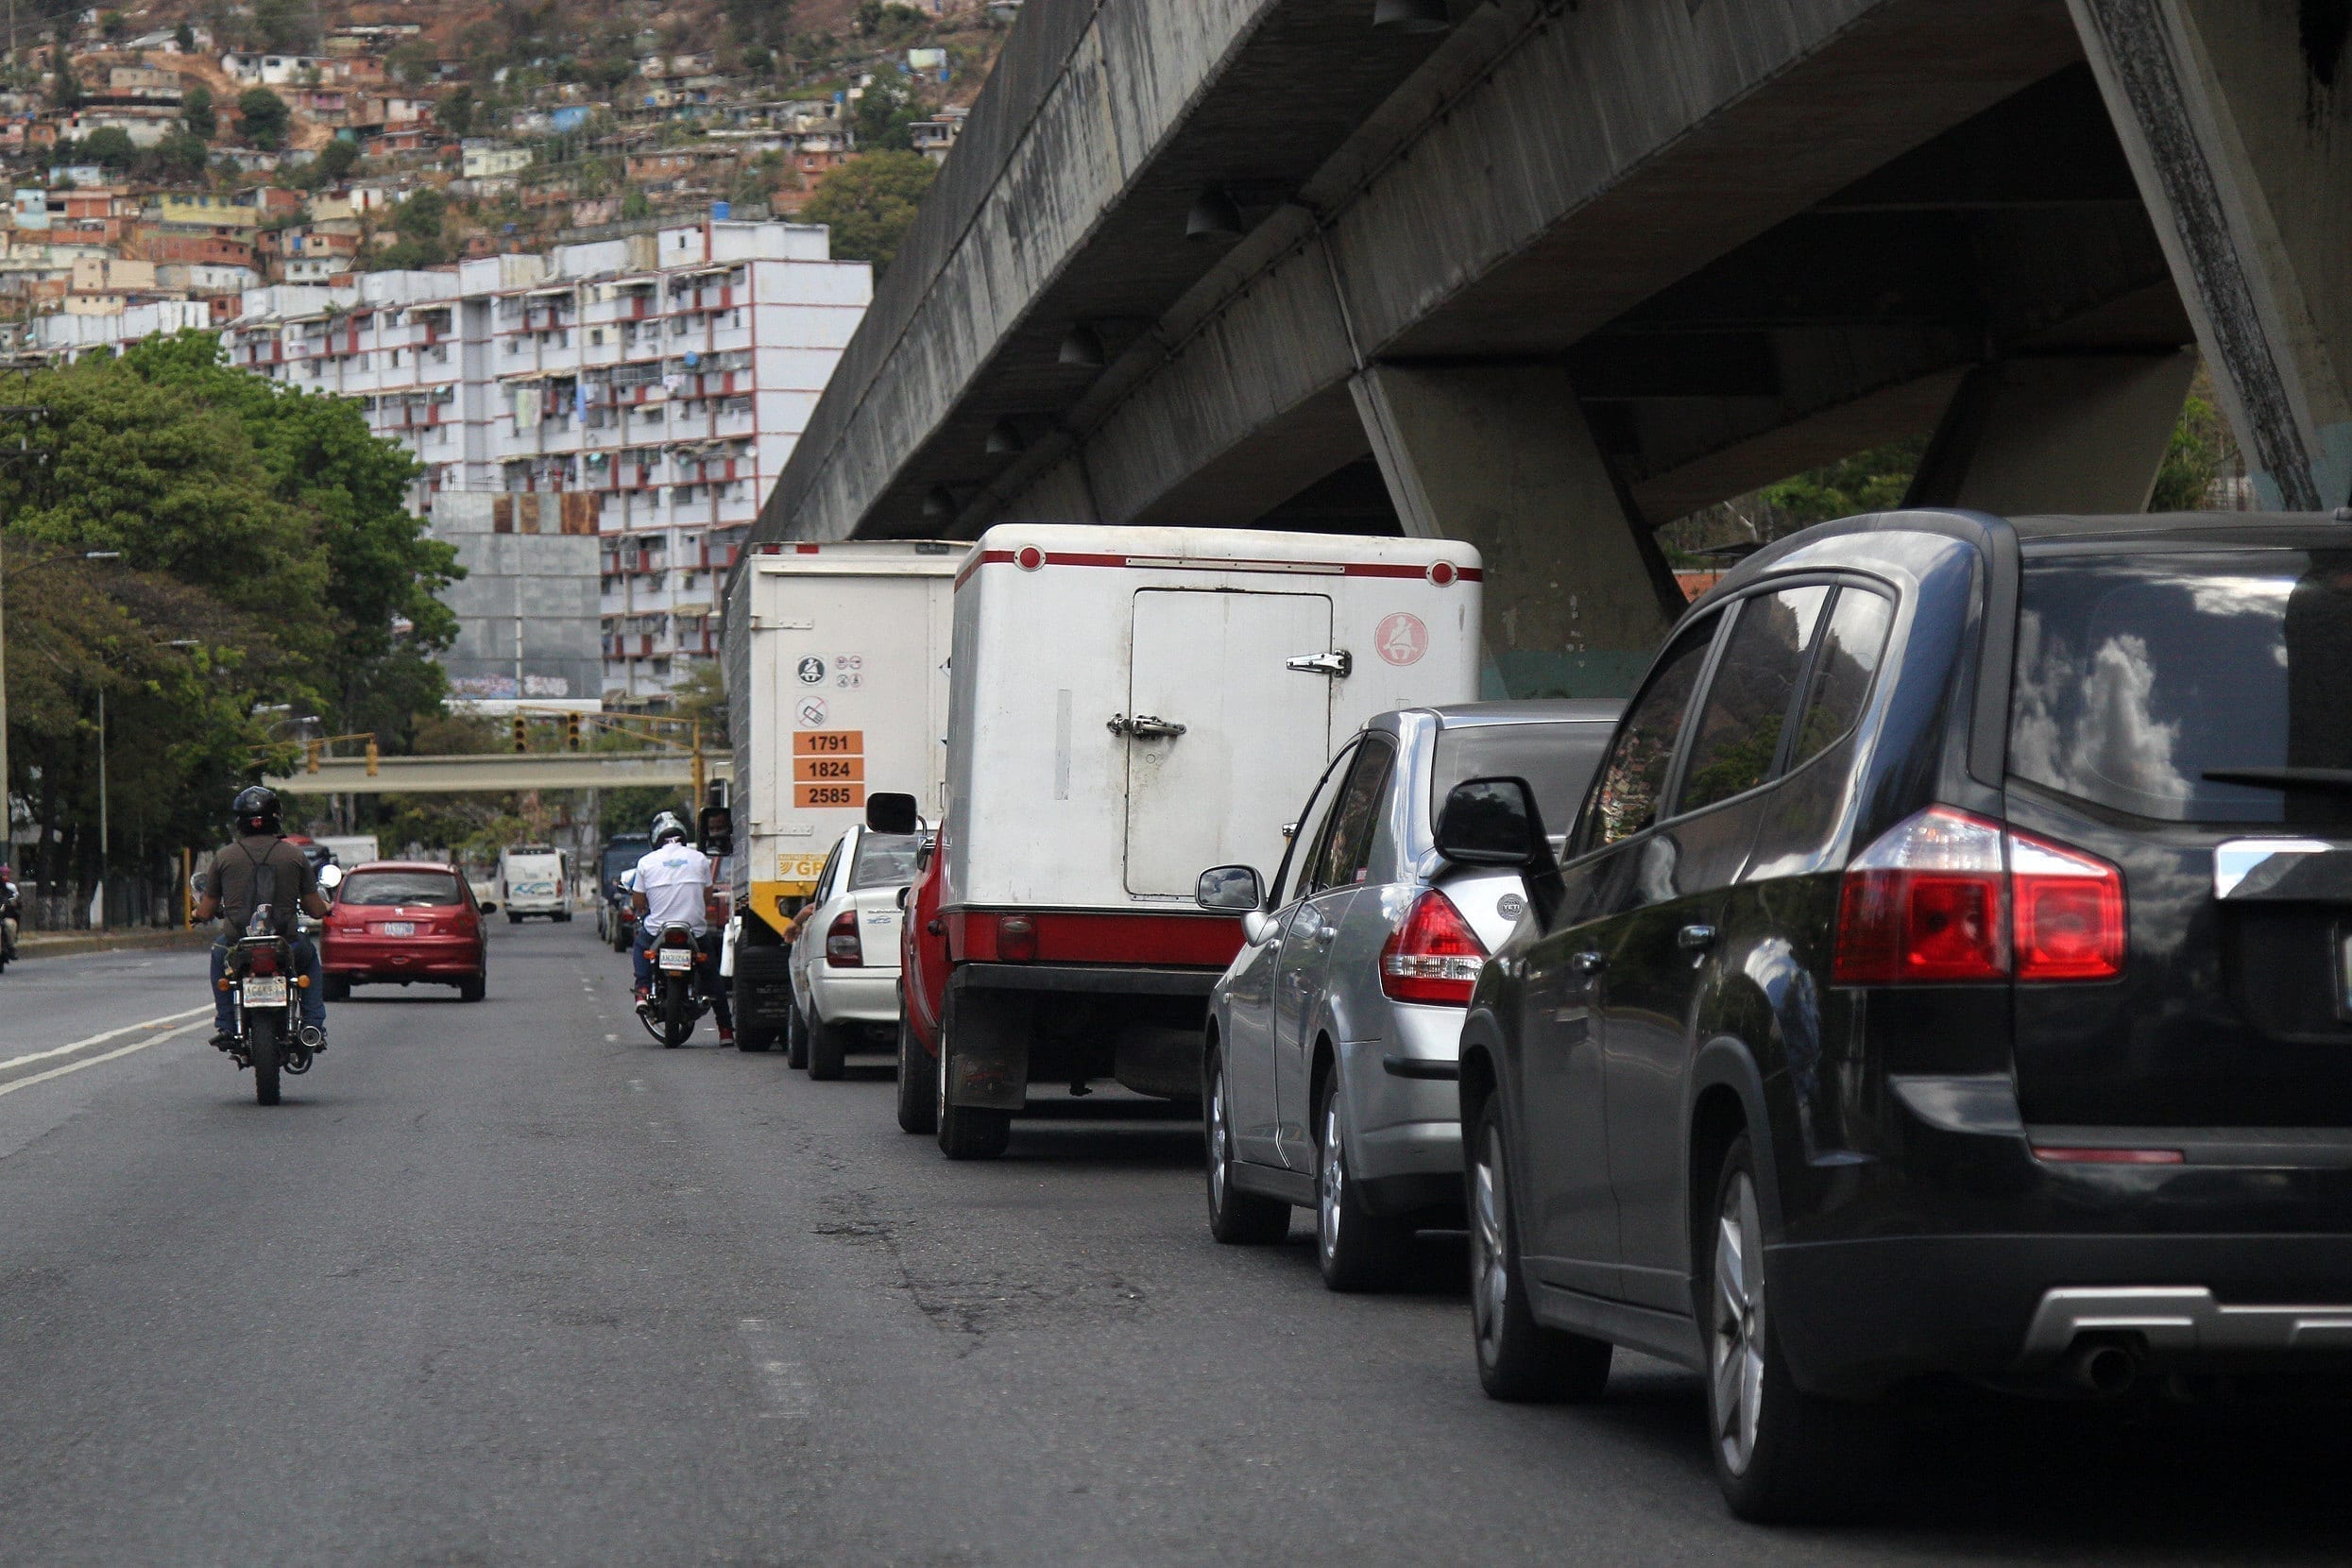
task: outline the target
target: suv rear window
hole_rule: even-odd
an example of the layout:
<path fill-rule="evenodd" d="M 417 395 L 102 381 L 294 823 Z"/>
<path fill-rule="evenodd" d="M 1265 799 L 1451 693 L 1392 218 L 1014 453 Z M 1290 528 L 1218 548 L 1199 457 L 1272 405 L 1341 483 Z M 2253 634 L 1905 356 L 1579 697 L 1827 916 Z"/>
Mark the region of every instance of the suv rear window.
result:
<path fill-rule="evenodd" d="M 454 907 L 463 901 L 455 877 L 450 874 L 424 872 L 364 872 L 351 875 L 341 887 L 337 901 L 348 906 L 385 907 L 398 905 L 434 907 Z"/>
<path fill-rule="evenodd" d="M 2144 817 L 2185 822 L 2338 822 L 2352 820 L 2352 795 L 2324 775 L 2352 766 L 2352 552 L 2267 550 L 2029 559 L 2023 575 L 2008 761 L 2011 774 L 2071 796 Z"/>
<path fill-rule="evenodd" d="M 897 886 L 911 882 L 915 873 L 915 860 L 922 842 L 921 835 L 890 835 L 868 833 L 861 836 L 848 879 L 850 892 L 884 886 Z"/>

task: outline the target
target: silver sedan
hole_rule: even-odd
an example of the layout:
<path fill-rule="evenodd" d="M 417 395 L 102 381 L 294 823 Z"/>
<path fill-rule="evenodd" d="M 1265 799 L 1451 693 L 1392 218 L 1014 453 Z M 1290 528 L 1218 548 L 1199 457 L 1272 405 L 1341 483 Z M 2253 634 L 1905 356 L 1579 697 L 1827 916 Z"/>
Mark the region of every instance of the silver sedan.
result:
<path fill-rule="evenodd" d="M 1524 913 L 1526 896 L 1517 872 L 1449 864 L 1434 851 L 1435 817 L 1455 783 L 1492 775 L 1525 778 L 1552 829 L 1571 823 L 1623 705 L 1614 701 L 1555 700 L 1406 709 L 1377 716 L 1337 755 L 1294 827 L 1270 892 L 1254 867 L 1219 867 L 1202 875 L 1198 901 L 1206 909 L 1243 912 L 1247 940 L 1212 995 L 1202 1082 L 1211 1229 L 1220 1242 L 1270 1242 L 1286 1236 L 1293 1204 L 1315 1210 L 1321 1270 L 1333 1289 L 1375 1288 L 1393 1273 L 1405 1239 L 1414 1229 L 1462 1223 L 1462 1168 L 1457 1087 L 1460 1021 L 1481 966 Z"/>

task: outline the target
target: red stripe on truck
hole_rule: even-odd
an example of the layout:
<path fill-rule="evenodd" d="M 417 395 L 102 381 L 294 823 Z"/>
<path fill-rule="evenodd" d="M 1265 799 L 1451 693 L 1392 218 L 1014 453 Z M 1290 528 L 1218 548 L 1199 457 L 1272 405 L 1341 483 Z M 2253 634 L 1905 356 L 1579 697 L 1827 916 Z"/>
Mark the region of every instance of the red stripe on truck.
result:
<path fill-rule="evenodd" d="M 951 958 L 956 962 L 1016 962 L 1224 968 L 1242 946 L 1241 923 L 1236 917 L 1192 913 L 959 910 L 944 912 Z M 998 941 L 1000 923 L 1009 918 L 1028 921 L 1034 929 L 1034 955 L 1017 960 L 1004 955 Z"/>
<path fill-rule="evenodd" d="M 1136 570 L 1174 570 L 1258 572 L 1275 575 L 1332 575 L 1372 578 L 1428 579 L 1433 567 L 1397 563 L 1334 562 L 1162 556 L 1065 552 L 1040 552 L 1040 566 Z M 992 564 L 1015 564 L 1016 551 L 990 549 L 967 563 L 955 578 L 959 589 L 980 567 Z M 1456 580 L 1482 582 L 1483 570 L 1448 565 Z"/>

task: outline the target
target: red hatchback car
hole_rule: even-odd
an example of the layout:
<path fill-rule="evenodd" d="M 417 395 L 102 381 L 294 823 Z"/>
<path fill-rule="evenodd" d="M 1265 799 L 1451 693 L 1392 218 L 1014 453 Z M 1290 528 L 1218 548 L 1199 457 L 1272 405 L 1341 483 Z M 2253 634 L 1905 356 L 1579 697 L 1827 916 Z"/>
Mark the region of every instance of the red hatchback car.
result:
<path fill-rule="evenodd" d="M 329 1000 L 347 999 L 354 983 L 427 983 L 455 984 L 463 1001 L 482 1001 L 486 984 L 486 914 L 496 912 L 495 903 L 477 903 L 466 878 L 450 866 L 435 862 L 375 861 L 351 869 L 339 889 L 322 929 L 321 955 Z"/>

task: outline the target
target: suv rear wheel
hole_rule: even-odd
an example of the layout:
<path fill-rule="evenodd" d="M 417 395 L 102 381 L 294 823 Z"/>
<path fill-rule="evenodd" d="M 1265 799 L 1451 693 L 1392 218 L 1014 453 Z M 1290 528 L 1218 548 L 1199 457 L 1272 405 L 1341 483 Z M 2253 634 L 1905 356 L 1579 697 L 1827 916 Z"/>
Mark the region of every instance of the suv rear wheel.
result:
<path fill-rule="evenodd" d="M 1733 1514 L 1753 1522 L 1790 1522 L 1832 1518 L 1852 1512 L 1875 1492 L 1887 1450 L 1878 1413 L 1865 1406 L 1808 1395 L 1797 1388 L 1781 1353 L 1768 1302 L 1766 1260 L 1752 1147 L 1744 1133 L 1727 1150 L 1716 1184 L 1713 1223 L 1700 1239 L 1696 1270 L 1704 1287 L 1710 1440 L 1716 1477 Z"/>
<path fill-rule="evenodd" d="M 1498 1095 L 1490 1095 L 1481 1106 L 1469 1141 L 1470 1270 L 1474 1338 L 1481 1386 L 1491 1397 L 1510 1402 L 1592 1401 L 1604 1392 L 1613 1354 L 1611 1342 L 1541 1325 L 1531 1312 L 1509 1194 L 1505 1142 Z"/>

